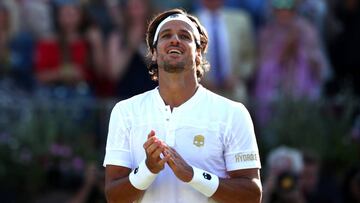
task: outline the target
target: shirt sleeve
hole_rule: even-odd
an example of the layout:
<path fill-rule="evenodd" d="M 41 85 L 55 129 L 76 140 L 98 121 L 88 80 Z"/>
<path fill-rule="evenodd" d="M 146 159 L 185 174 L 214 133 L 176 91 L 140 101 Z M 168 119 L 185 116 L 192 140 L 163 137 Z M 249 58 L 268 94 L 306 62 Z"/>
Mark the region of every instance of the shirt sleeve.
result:
<path fill-rule="evenodd" d="M 123 112 L 125 107 L 120 104 L 122 103 L 118 103 L 113 109 L 110 117 L 108 135 L 107 139 L 106 150 L 103 166 L 110 165 L 122 166 L 126 167 L 131 168 L 131 157 L 130 150 L 129 133 L 129 129 L 127 119 Z"/>
<path fill-rule="evenodd" d="M 233 112 L 232 118 L 227 129 L 225 143 L 226 147 L 225 152 L 225 158 L 227 170 L 229 171 L 241 169 L 257 168 L 261 168 L 261 166 L 257 143 L 256 139 L 253 125 L 252 120 L 248 111 L 242 104 L 238 104 Z"/>

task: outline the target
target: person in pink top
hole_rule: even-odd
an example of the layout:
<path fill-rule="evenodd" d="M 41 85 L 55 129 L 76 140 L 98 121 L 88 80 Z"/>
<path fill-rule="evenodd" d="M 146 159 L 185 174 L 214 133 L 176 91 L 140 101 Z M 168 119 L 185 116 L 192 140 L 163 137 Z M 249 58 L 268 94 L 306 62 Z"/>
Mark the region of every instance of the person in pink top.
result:
<path fill-rule="evenodd" d="M 326 61 L 320 45 L 321 45 L 315 28 L 303 18 L 299 16 L 296 12 L 295 0 L 272 0 L 271 4 L 273 10 L 274 18 L 269 22 L 260 30 L 258 72 L 256 77 L 255 90 L 255 100 L 257 104 L 256 114 L 260 123 L 264 123 L 268 120 L 271 113 L 271 105 L 280 100 L 286 98 L 296 99 L 303 98 L 311 100 L 315 100 L 319 98 L 321 94 L 323 84 L 325 80 L 328 69 Z"/>

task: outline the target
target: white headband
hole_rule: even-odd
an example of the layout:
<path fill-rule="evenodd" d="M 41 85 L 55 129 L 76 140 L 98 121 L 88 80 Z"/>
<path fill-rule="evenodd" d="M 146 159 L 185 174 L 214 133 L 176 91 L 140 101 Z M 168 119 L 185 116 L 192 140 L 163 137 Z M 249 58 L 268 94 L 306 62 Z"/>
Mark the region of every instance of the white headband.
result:
<path fill-rule="evenodd" d="M 175 14 L 171 15 L 166 18 L 159 24 L 157 28 L 154 36 L 153 45 L 155 45 L 155 44 L 158 39 L 158 37 L 160 30 L 164 24 L 170 21 L 179 20 L 177 21 L 182 21 L 188 24 L 192 28 L 196 43 L 199 44 L 200 44 L 200 34 L 198 30 L 193 21 L 190 20 L 186 15 L 182 14 Z"/>

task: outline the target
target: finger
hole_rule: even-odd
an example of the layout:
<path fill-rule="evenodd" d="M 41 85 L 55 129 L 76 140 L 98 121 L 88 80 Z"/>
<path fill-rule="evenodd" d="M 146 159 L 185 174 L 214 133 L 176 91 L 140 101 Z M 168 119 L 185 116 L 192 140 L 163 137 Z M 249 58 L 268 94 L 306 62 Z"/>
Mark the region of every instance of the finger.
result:
<path fill-rule="evenodd" d="M 165 157 L 158 162 L 158 163 L 160 166 L 164 166 L 166 162 L 168 162 L 170 160 L 171 156 L 169 155 L 165 156 L 163 156 Z"/>
<path fill-rule="evenodd" d="M 150 137 L 144 144 L 143 147 L 145 150 L 147 148 L 157 140 L 160 140 L 155 136 Z"/>
<path fill-rule="evenodd" d="M 172 170 L 175 170 L 176 168 L 176 163 L 173 157 L 171 156 L 167 156 L 169 157 L 167 163 Z"/>
<path fill-rule="evenodd" d="M 148 135 L 148 139 L 154 136 L 155 136 L 155 131 L 153 130 L 152 129 Z"/>
<path fill-rule="evenodd" d="M 168 147 L 167 152 L 171 154 L 174 159 L 178 157 L 181 157 L 174 148 L 170 147 Z"/>
<path fill-rule="evenodd" d="M 174 148 L 170 147 L 168 147 L 171 152 L 175 154 L 178 154 L 176 150 Z"/>
<path fill-rule="evenodd" d="M 168 145 L 162 140 L 160 140 L 162 145 L 168 147 Z"/>
<path fill-rule="evenodd" d="M 154 151 L 160 147 L 160 145 L 159 141 L 156 140 L 147 148 L 146 149 L 147 154 L 151 156 L 154 152 Z"/>
<path fill-rule="evenodd" d="M 167 148 L 164 148 L 163 152 L 162 152 L 164 156 L 168 156 L 166 155 L 172 156 L 172 152 Z"/>
<path fill-rule="evenodd" d="M 164 157 L 169 157 L 167 161 L 170 166 L 170 167 L 175 165 L 175 158 L 171 151 L 167 149 L 166 148 L 163 152 Z"/>
<path fill-rule="evenodd" d="M 156 158 L 160 157 L 160 155 L 164 150 L 164 149 L 161 145 L 157 148 L 156 149 L 151 155 L 151 157 L 155 159 Z"/>

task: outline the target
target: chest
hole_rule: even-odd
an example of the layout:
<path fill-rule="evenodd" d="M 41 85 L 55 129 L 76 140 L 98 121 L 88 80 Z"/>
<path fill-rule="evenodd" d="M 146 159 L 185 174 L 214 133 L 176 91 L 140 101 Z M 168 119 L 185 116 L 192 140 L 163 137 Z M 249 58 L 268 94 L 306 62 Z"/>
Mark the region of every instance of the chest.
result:
<path fill-rule="evenodd" d="M 140 161 L 146 156 L 143 147 L 142 147 L 145 142 L 150 131 L 154 130 L 157 137 L 162 140 L 168 145 L 174 148 L 184 159 L 190 163 L 196 163 L 200 161 L 209 162 L 218 161 L 222 159 L 224 150 L 224 126 L 220 123 L 210 118 L 200 118 L 196 116 L 177 116 L 170 114 L 166 115 L 162 115 L 155 118 L 150 116 L 148 117 L 140 117 L 132 122 L 130 123 L 129 134 L 129 138 L 133 159 L 136 162 Z"/>

